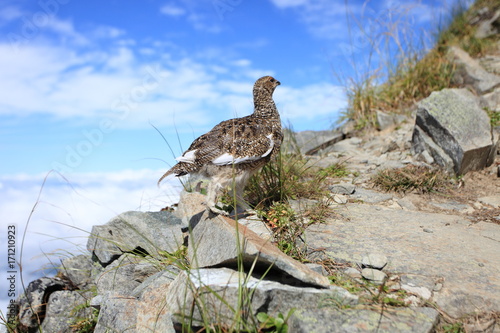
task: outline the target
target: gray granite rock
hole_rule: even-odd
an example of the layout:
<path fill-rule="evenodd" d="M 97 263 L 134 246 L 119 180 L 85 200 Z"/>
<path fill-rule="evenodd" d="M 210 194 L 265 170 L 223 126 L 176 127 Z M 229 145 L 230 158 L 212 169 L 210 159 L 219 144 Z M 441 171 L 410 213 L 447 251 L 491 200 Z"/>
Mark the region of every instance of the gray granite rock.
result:
<path fill-rule="evenodd" d="M 393 195 L 388 193 L 382 193 L 372 190 L 370 190 L 362 188 L 357 188 L 355 192 L 352 196 L 353 198 L 361 200 L 366 203 L 377 204 L 375 203 L 380 203 L 386 201 L 387 201 L 393 198 Z"/>
<path fill-rule="evenodd" d="M 244 263 L 249 269 L 257 260 L 257 266 L 266 269 L 272 265 L 272 269 L 280 272 L 289 284 L 302 284 L 328 287 L 330 284 L 327 278 L 313 271 L 303 264 L 282 253 L 278 248 L 269 241 L 263 239 L 246 227 L 237 223 L 233 220 L 220 215 L 214 215 L 207 212 L 202 218 L 199 223 L 192 231 L 189 242 L 188 255 L 192 268 L 220 266 L 236 266 L 240 254 Z"/>
<path fill-rule="evenodd" d="M 455 63 L 457 67 L 454 73 L 453 82 L 460 86 L 467 86 L 471 87 L 479 94 L 485 94 L 500 86 L 500 76 L 495 75 L 486 71 L 479 63 L 478 61 L 474 59 L 466 52 L 458 47 L 454 46 L 449 48 L 448 57 Z"/>
<path fill-rule="evenodd" d="M 323 154 L 331 150 L 331 146 L 345 138 L 345 134 L 339 131 L 330 131 L 303 131 L 295 133 L 293 138 L 295 147 L 298 147 L 301 153 L 306 155 L 310 155 Z M 284 147 L 285 147 L 286 151 L 293 152 L 293 148 L 287 148 L 286 144 L 286 140 Z"/>
<path fill-rule="evenodd" d="M 173 319 L 175 323 L 182 323 L 191 319 L 194 326 L 201 325 L 203 321 L 202 317 L 211 323 L 216 323 L 226 325 L 234 324 L 235 309 L 239 309 L 244 305 L 246 309 L 253 311 L 246 316 L 254 316 L 259 312 L 265 312 L 271 316 L 275 316 L 280 313 L 286 314 L 293 308 L 301 308 L 316 309 L 331 304 L 337 306 L 351 306 L 357 304 L 357 297 L 338 287 L 333 286 L 329 289 L 306 288 L 294 287 L 265 279 L 258 279 L 227 268 L 219 268 L 215 269 L 201 269 L 193 270 L 189 273 L 183 271 L 169 287 L 167 291 L 167 303 L 174 314 Z M 244 298 L 238 306 L 238 300 L 242 289 Z"/>
<path fill-rule="evenodd" d="M 356 192 L 356 186 L 352 184 L 348 183 L 339 183 L 341 184 L 337 184 L 328 186 L 328 189 L 332 192 L 330 193 L 337 194 L 350 195 Z"/>
<path fill-rule="evenodd" d="M 359 262 L 366 253 L 381 252 L 391 258 L 390 272 L 427 276 L 442 280 L 442 288 L 433 294 L 433 300 L 443 311 L 456 318 L 473 312 L 498 311 L 500 307 L 500 276 L 497 271 L 500 266 L 500 225 L 491 223 L 481 222 L 473 224 L 463 217 L 449 213 L 441 214 L 411 211 L 366 205 L 353 204 L 346 207 L 340 206 L 335 210 L 339 217 L 328 219 L 324 223 L 311 226 L 305 231 L 304 237 L 311 248 L 323 248 L 326 256 L 337 261 Z M 433 229 L 432 233 L 421 232 L 424 228 Z M 415 284 L 419 287 L 423 286 L 431 290 L 430 286 Z"/>
<path fill-rule="evenodd" d="M 346 332 L 352 333 L 359 332 L 368 332 L 391 333 L 401 332 L 416 333 L 432 333 L 439 320 L 439 313 L 435 310 L 431 308 L 418 308 L 414 309 L 406 308 L 384 309 L 385 311 L 364 309 L 339 309 L 330 307 L 319 309 L 300 309 L 294 312 L 288 322 L 289 328 L 289 332 L 298 333 L 309 333 L 313 332 L 317 333 Z"/>
<path fill-rule="evenodd" d="M 135 288 L 139 286 L 146 278 L 147 276 L 143 274 L 141 267 L 139 274 L 136 267 L 146 263 L 141 258 L 131 254 L 123 254 L 120 258 L 116 260 L 110 265 L 105 268 L 96 278 L 96 282 L 98 293 L 104 296 L 104 299 L 116 296 L 129 296 Z M 150 270 L 151 275 L 159 271 L 157 270 Z"/>
<path fill-rule="evenodd" d="M 62 260 L 61 265 L 60 272 L 64 275 L 76 286 L 80 289 L 85 289 L 88 284 L 93 283 L 92 279 L 93 271 L 96 270 L 90 256 L 86 255 L 80 255 L 72 257 Z"/>
<path fill-rule="evenodd" d="M 166 211 L 154 212 L 143 212 L 131 211 L 119 215 L 104 225 L 93 226 L 92 231 L 87 244 L 87 249 L 95 256 L 104 267 L 109 264 L 124 253 L 134 251 L 145 252 L 152 256 L 157 256 L 159 251 L 175 252 L 183 243 L 182 226 L 181 220 L 170 212 Z"/>
<path fill-rule="evenodd" d="M 137 305 L 137 320 L 136 324 L 138 332 L 156 332 L 175 333 L 168 304 L 166 302 L 165 292 L 169 286 L 177 277 L 180 271 L 175 266 L 169 266 L 166 270 L 158 273 L 148 278 L 138 287 L 132 292 L 132 296 L 138 297 L 139 301 Z"/>
<path fill-rule="evenodd" d="M 196 192 L 188 192 L 183 190 L 180 195 L 180 197 L 177 210 L 175 211 L 174 215 L 181 219 L 182 223 L 182 227 L 186 229 L 195 227 L 199 221 L 206 208 L 206 195 Z"/>
<path fill-rule="evenodd" d="M 115 297 L 107 298 L 101 305 L 98 320 L 93 333 L 123 332 L 137 332 L 137 308 L 138 302 L 135 298 Z"/>
<path fill-rule="evenodd" d="M 480 21 L 476 29 L 475 36 L 475 37 L 480 39 L 485 38 L 491 36 L 500 34 L 500 9 L 494 12 L 491 18 L 485 19 Z"/>
<path fill-rule="evenodd" d="M 66 281 L 55 277 L 43 277 L 29 283 L 24 294 L 21 295 L 18 301 L 19 307 L 19 320 L 21 324 L 29 328 L 37 328 L 45 316 L 45 308 L 44 306 L 52 293 L 58 291 L 71 288 Z"/>
<path fill-rule="evenodd" d="M 368 268 L 364 268 L 361 272 L 362 277 L 373 282 L 377 284 L 381 284 L 386 280 L 387 276 L 385 273 L 377 269 Z"/>
<path fill-rule="evenodd" d="M 46 311 L 41 328 L 42 332 L 47 332 L 70 333 L 75 332 L 71 326 L 75 318 L 80 317 L 90 317 L 92 309 L 88 307 L 82 307 L 82 305 L 86 303 L 86 299 L 76 291 L 62 290 L 51 293 L 47 303 Z"/>
<path fill-rule="evenodd" d="M 479 202 L 489 205 L 495 208 L 500 208 L 500 195 L 490 195 L 492 196 L 487 196 L 479 198 Z"/>
<path fill-rule="evenodd" d="M 496 150 L 496 143 L 493 142 L 489 118 L 485 111 L 480 108 L 476 97 L 466 89 L 445 89 L 439 92 L 434 92 L 427 98 L 421 101 L 417 111 L 416 122 L 412 140 L 414 154 L 427 150 L 437 162 L 447 170 L 461 176 L 471 170 L 480 170 L 492 164 Z"/>
<path fill-rule="evenodd" d="M 386 256 L 382 254 L 378 253 L 370 253 L 367 255 L 363 256 L 361 263 L 363 267 L 376 269 L 381 270 L 386 266 L 388 261 Z"/>

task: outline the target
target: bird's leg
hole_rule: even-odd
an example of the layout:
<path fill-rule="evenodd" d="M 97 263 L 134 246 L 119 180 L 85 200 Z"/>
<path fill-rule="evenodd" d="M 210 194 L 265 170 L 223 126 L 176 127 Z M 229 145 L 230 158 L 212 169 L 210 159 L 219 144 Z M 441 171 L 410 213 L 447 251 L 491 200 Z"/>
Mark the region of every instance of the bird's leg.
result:
<path fill-rule="evenodd" d="M 222 190 L 223 186 L 217 181 L 214 179 L 212 179 L 208 186 L 207 193 L 207 198 L 206 202 L 207 206 L 213 213 L 217 214 L 228 215 L 228 212 L 224 211 L 224 210 L 217 207 L 218 199 L 218 194 Z"/>

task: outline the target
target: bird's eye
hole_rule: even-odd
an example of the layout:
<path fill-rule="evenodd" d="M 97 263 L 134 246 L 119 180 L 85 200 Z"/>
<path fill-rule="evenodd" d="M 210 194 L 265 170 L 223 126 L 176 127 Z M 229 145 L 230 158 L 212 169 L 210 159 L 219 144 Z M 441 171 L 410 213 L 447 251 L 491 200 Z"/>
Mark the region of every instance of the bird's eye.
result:
<path fill-rule="evenodd" d="M 275 82 L 275 79 L 273 78 L 270 79 L 271 82 Z"/>

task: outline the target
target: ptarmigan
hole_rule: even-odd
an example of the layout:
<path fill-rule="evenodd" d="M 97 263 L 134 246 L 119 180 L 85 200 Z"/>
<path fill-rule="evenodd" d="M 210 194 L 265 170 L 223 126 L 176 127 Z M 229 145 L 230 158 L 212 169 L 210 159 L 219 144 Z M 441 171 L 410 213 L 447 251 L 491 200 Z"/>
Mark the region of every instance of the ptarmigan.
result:
<path fill-rule="evenodd" d="M 254 110 L 253 114 L 245 117 L 232 119 L 224 121 L 215 126 L 212 130 L 196 139 L 180 157 L 176 158 L 178 162 L 159 179 L 158 184 L 166 177 L 170 175 L 181 176 L 188 174 L 197 174 L 211 179 L 207 192 L 207 205 L 214 213 L 226 213 L 216 206 L 221 189 L 228 187 L 235 191 L 238 203 L 243 203 L 243 190 L 250 177 L 268 162 L 272 156 L 279 152 L 283 137 L 280 117 L 272 96 L 273 92 L 280 82 L 270 76 L 264 76 L 256 81 L 253 88 Z"/>

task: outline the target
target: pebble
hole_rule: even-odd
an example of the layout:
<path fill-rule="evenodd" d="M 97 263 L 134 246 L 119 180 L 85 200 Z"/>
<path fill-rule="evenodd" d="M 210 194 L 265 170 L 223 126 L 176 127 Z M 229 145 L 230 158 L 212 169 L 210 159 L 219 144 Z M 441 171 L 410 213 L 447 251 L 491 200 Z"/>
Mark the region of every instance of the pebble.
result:
<path fill-rule="evenodd" d="M 402 284 L 400 288 L 408 292 L 416 295 L 425 300 L 429 300 L 431 298 L 432 294 L 430 290 L 428 289 L 429 288 L 416 286 L 410 283 L 411 284 Z"/>
<path fill-rule="evenodd" d="M 387 264 L 387 257 L 384 255 L 376 253 L 370 253 L 362 258 L 362 267 L 371 268 L 380 270 L 384 268 Z"/>
<path fill-rule="evenodd" d="M 433 233 L 433 230 L 432 229 L 424 228 L 423 227 L 423 231 L 427 233 Z"/>
<path fill-rule="evenodd" d="M 353 278 L 360 278 L 362 277 L 360 272 L 356 269 L 352 267 L 349 267 L 344 270 L 344 274 L 345 274 Z"/>
<path fill-rule="evenodd" d="M 379 270 L 374 269 L 370 268 L 364 268 L 361 273 L 362 277 L 373 282 L 377 284 L 382 284 L 386 278 L 387 276 L 385 273 Z"/>
<path fill-rule="evenodd" d="M 437 292 L 441 290 L 443 288 L 443 284 L 438 282 L 439 283 L 436 283 L 433 289 L 433 291 Z"/>
<path fill-rule="evenodd" d="M 336 203 L 341 204 L 346 204 L 348 200 L 347 199 L 344 195 L 334 195 L 333 199 Z"/>
<path fill-rule="evenodd" d="M 341 184 L 332 185 L 328 187 L 330 191 L 334 194 L 337 194 L 350 195 L 354 193 L 357 187 L 351 184 L 343 184 L 345 183 Z"/>

